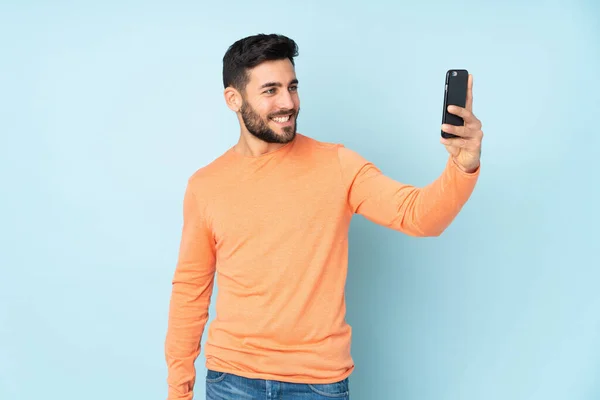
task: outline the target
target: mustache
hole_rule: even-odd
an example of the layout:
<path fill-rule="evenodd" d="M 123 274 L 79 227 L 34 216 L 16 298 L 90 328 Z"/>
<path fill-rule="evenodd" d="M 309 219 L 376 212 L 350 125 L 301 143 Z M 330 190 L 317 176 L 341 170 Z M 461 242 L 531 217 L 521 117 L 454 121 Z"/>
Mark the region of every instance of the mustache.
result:
<path fill-rule="evenodd" d="M 294 109 L 290 109 L 288 110 L 283 110 L 279 111 L 276 113 L 271 114 L 267 117 L 272 118 L 283 116 L 287 116 L 291 114 L 292 116 L 296 114 L 296 110 Z"/>

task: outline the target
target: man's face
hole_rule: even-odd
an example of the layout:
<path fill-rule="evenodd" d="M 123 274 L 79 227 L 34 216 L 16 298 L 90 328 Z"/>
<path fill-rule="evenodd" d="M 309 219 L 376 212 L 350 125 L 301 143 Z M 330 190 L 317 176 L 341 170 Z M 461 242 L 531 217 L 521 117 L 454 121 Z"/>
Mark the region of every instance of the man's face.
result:
<path fill-rule="evenodd" d="M 287 143 L 294 139 L 297 127 L 297 118 L 300 108 L 300 103 L 297 90 L 298 84 L 293 66 L 289 59 L 284 60 L 268 61 L 260 64 L 249 72 L 249 80 L 240 110 L 245 127 L 251 134 L 263 141 L 270 143 Z"/>

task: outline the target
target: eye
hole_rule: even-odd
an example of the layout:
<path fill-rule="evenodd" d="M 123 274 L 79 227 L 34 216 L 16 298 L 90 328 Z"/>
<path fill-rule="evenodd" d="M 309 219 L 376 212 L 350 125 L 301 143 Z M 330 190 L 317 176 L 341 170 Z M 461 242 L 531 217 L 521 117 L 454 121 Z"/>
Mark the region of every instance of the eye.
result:
<path fill-rule="evenodd" d="M 274 94 L 276 89 L 272 88 L 273 89 L 269 89 L 263 92 L 263 93 L 268 94 Z"/>
<path fill-rule="evenodd" d="M 289 89 L 289 90 L 294 92 L 298 90 L 298 86 L 291 86 Z"/>

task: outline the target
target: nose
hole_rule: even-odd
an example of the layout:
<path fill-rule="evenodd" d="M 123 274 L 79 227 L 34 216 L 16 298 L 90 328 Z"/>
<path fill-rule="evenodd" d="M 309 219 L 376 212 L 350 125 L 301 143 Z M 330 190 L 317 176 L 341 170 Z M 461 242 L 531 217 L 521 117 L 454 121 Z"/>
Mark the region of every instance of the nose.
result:
<path fill-rule="evenodd" d="M 280 92 L 280 93 L 277 100 L 277 106 L 282 109 L 287 109 L 289 110 L 294 108 L 294 101 L 293 96 L 289 91 L 285 90 L 284 90 Z"/>

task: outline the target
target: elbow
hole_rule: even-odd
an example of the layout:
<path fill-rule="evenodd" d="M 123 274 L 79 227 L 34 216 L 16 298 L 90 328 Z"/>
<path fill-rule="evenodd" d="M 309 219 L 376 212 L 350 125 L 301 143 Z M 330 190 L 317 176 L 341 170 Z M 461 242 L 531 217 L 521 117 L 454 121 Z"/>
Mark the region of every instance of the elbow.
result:
<path fill-rule="evenodd" d="M 424 229 L 424 237 L 440 237 L 447 229 L 450 225 L 451 221 L 444 223 L 432 224 Z"/>
<path fill-rule="evenodd" d="M 455 219 L 456 214 L 435 215 L 434 213 L 425 213 L 404 222 L 411 221 L 408 225 L 415 234 L 415 236 L 424 237 L 439 237 L 445 232 Z"/>
<path fill-rule="evenodd" d="M 417 235 L 414 236 L 426 238 L 431 237 L 440 237 L 443 233 L 446 230 L 444 229 L 432 229 L 428 230 L 422 231 Z"/>
<path fill-rule="evenodd" d="M 446 230 L 450 224 L 441 224 L 414 224 L 410 227 L 402 226 L 396 229 L 400 231 L 406 233 L 411 236 L 416 237 L 420 237 L 424 238 L 431 237 L 440 237 Z"/>
<path fill-rule="evenodd" d="M 426 233 L 428 234 L 424 235 L 426 237 L 439 237 L 444 233 L 445 229 L 445 228 L 442 229 L 432 230 Z"/>

